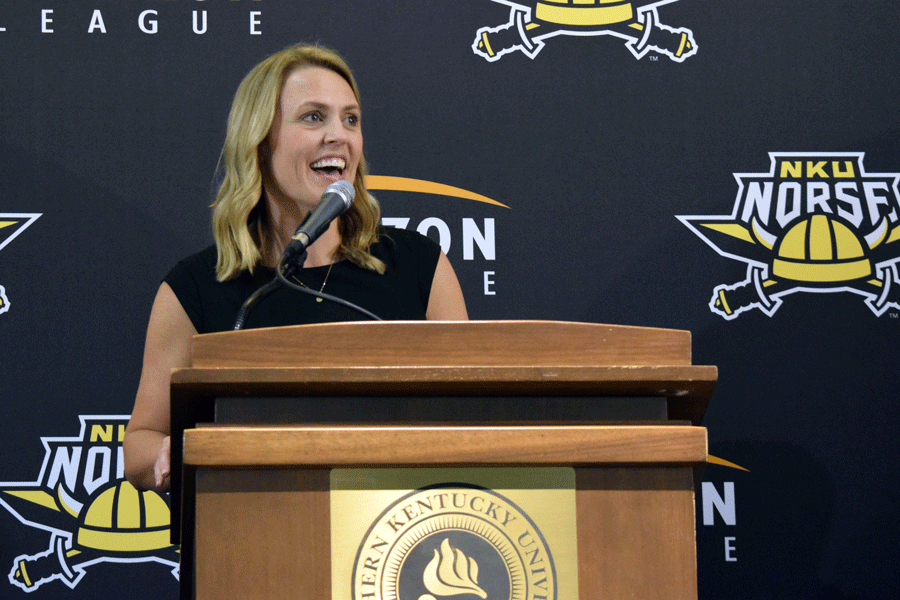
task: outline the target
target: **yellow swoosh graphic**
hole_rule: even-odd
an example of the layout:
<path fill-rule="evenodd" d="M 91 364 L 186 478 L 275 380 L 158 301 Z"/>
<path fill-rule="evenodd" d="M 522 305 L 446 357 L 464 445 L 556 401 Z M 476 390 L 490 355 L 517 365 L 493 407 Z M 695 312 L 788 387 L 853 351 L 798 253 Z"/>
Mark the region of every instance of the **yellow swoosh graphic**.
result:
<path fill-rule="evenodd" d="M 7 494 L 21 498 L 25 500 L 51 509 L 59 512 L 59 510 L 53 497 L 45 491 L 14 491 L 2 490 Z"/>
<path fill-rule="evenodd" d="M 462 198 L 490 204 L 506 208 L 510 207 L 484 196 L 459 188 L 443 184 L 422 180 L 402 177 L 369 175 L 366 179 L 366 187 L 370 190 L 401 191 L 418 192 Z"/>
<path fill-rule="evenodd" d="M 755 243 L 747 229 L 739 224 L 700 223 L 701 226 L 708 228 L 753 244 Z"/>
<path fill-rule="evenodd" d="M 749 470 L 738 465 L 717 457 L 708 454 L 707 462 L 713 464 L 729 467 L 749 472 Z"/>

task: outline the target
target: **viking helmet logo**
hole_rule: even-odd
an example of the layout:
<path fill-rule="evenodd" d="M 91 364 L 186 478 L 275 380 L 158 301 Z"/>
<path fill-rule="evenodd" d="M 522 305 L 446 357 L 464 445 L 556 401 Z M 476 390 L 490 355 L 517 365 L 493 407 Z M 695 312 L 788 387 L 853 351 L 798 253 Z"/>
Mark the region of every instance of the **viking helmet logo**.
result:
<path fill-rule="evenodd" d="M 666 56 L 678 63 L 697 53 L 697 46 L 691 30 L 684 28 L 672 28 L 660 22 L 657 7 L 677 0 L 636 1 L 624 0 L 538 0 L 529 4 L 507 0 L 492 0 L 511 7 L 508 23 L 493 27 L 483 27 L 477 31 L 472 47 L 474 53 L 492 62 L 511 52 L 520 51 L 533 60 L 549 39 L 559 35 L 586 36 L 610 35 L 625 40 L 627 48 L 638 60 L 652 50 Z"/>
<path fill-rule="evenodd" d="M 868 307 L 879 317 L 889 308 L 900 309 L 900 279 L 897 266 L 900 261 L 900 174 L 867 174 L 863 165 L 863 153 L 770 153 L 771 163 L 770 173 L 735 173 L 740 188 L 731 216 L 678 216 L 681 221 L 722 256 L 747 263 L 747 278 L 737 283 L 717 285 L 710 301 L 710 309 L 729 321 L 755 307 L 771 317 L 788 295 L 799 292 L 816 293 L 850 292 L 863 296 Z"/>

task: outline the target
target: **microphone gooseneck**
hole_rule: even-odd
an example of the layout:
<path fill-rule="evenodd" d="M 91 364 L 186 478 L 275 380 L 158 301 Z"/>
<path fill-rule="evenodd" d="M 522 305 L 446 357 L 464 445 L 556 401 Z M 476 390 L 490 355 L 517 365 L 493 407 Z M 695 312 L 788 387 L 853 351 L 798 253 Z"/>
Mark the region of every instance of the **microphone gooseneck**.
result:
<path fill-rule="evenodd" d="M 331 222 L 351 207 L 355 196 L 355 191 L 351 183 L 343 180 L 339 180 L 329 185 L 325 191 L 319 203 L 307 216 L 299 226 L 293 235 L 292 240 L 283 253 L 280 264 L 285 266 L 294 262 L 295 258 L 305 252 L 306 248 L 313 244 L 327 229 Z"/>

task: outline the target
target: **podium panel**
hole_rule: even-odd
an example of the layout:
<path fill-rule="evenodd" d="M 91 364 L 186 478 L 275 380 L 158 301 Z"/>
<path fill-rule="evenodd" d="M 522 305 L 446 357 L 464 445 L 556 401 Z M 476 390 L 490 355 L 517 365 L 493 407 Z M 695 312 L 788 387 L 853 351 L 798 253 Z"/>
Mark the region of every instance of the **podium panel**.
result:
<path fill-rule="evenodd" d="M 578 589 L 580 598 L 696 598 L 696 556 L 692 465 L 706 460 L 706 436 L 702 427 L 662 425 L 658 426 L 598 426 L 577 428 L 541 427 L 474 428 L 430 427 L 361 428 L 345 427 L 205 427 L 185 432 L 185 462 L 196 474 L 196 590 L 198 599 L 228 597 L 227 590 L 242 589 L 242 598 L 332 598 L 332 555 L 328 468 L 344 462 L 353 465 L 432 466 L 438 464 L 529 466 L 600 464 L 605 466 L 575 466 Z"/>

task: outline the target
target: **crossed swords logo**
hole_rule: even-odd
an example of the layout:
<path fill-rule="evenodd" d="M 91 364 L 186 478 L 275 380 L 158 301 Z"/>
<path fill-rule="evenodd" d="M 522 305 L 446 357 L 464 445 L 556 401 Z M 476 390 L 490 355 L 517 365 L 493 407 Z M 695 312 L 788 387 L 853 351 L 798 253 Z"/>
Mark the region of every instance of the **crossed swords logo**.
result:
<path fill-rule="evenodd" d="M 0 249 L 2 249 L 36 220 L 42 214 L 6 213 L 0 213 Z M 10 303 L 4 287 L 0 284 L 0 314 L 7 312 L 10 306 Z"/>
<path fill-rule="evenodd" d="M 169 540 L 170 516 L 169 507 L 163 496 L 151 491 L 138 492 L 119 472 L 121 440 L 129 415 L 80 415 L 81 431 L 76 437 L 41 437 L 46 453 L 37 480 L 32 482 L 0 482 L 0 516 L 7 510 L 21 525 L 51 534 L 47 548 L 32 554 L 23 553 L 15 558 L 7 574 L 8 583 L 29 593 L 51 582 L 60 582 L 72 590 L 77 586 L 91 566 L 101 563 L 158 563 L 164 565 L 177 580 L 180 571 L 179 551 Z M 40 533 L 35 538 L 39 544 Z"/>
<path fill-rule="evenodd" d="M 625 40 L 627 47 L 638 60 L 652 50 L 680 63 L 697 53 L 697 46 L 691 30 L 684 28 L 673 28 L 661 23 L 656 8 L 678 0 L 660 0 L 648 2 L 637 2 L 618 0 L 540 0 L 529 6 L 508 0 L 492 0 L 510 7 L 509 22 L 496 27 L 484 27 L 478 30 L 472 49 L 476 53 L 492 63 L 506 54 L 519 50 L 533 60 L 545 44 L 545 40 L 560 35 L 583 36 L 611 35 Z"/>
<path fill-rule="evenodd" d="M 714 289 L 709 305 L 712 312 L 730 320 L 755 307 L 771 318 L 789 294 L 798 292 L 817 293 L 850 292 L 864 297 L 866 305 L 879 317 L 889 309 L 900 310 L 900 173 L 866 173 L 863 164 L 863 153 L 786 153 L 772 152 L 770 173 L 735 173 L 739 188 L 732 215 L 687 215 L 676 217 L 720 255 L 747 264 L 746 279 L 733 284 L 721 284 Z M 767 189 L 769 193 L 763 203 L 782 214 L 782 225 L 752 211 L 761 199 L 760 192 Z M 787 178 L 780 175 L 777 166 L 786 161 L 799 166 L 806 165 L 807 177 Z M 806 196 L 795 197 L 794 193 L 806 188 Z"/>

